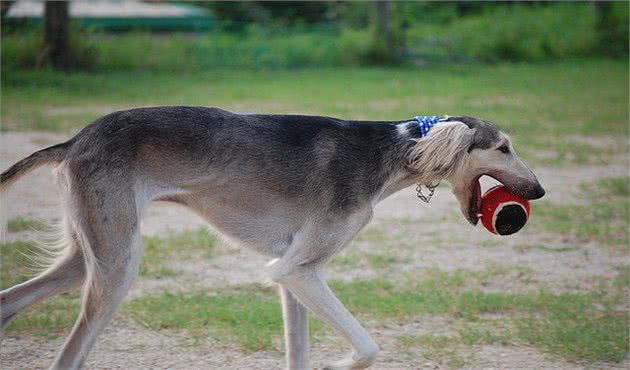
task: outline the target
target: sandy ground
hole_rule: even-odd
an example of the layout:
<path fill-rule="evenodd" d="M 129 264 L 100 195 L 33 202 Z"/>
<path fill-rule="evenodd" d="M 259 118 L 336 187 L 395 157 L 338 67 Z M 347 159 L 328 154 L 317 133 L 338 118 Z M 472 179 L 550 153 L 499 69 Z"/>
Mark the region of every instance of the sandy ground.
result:
<path fill-rule="evenodd" d="M 377 207 L 374 220 L 367 228 L 382 233 L 388 252 L 401 260 L 392 269 L 374 269 L 361 266 L 334 264 L 328 273 L 330 278 L 347 280 L 372 277 L 391 278 L 429 268 L 451 271 L 457 269 L 482 270 L 491 265 L 525 272 L 502 275 L 484 282 L 484 289 L 502 291 L 522 291 L 542 287 L 559 291 L 587 290 L 603 278 L 612 278 L 616 273 L 615 267 L 628 264 L 629 258 L 598 245 L 528 228 L 513 237 L 503 238 L 492 236 L 480 227 L 471 228 L 459 214 L 457 203 L 447 187 L 440 187 L 430 205 L 422 204 L 416 199 L 413 189 L 404 190 L 387 199 Z M 234 348 L 211 340 L 192 346 L 184 335 L 150 331 L 119 314 L 99 338 L 88 362 L 89 369 L 281 369 L 283 364 L 282 344 L 278 343 L 278 350 L 243 354 Z M 134 284 L 128 298 L 162 291 L 220 287 L 266 281 L 262 266 L 268 261 L 254 253 L 236 247 L 227 241 L 220 241 L 215 257 L 207 260 L 199 259 L 177 262 L 173 265 L 180 274 L 174 278 L 160 279 L 140 278 Z M 41 168 L 22 179 L 2 199 L 2 214 L 5 221 L 17 216 L 53 220 L 58 218 L 58 197 L 49 168 Z M 445 366 L 424 359 L 417 353 L 401 353 L 395 346 L 395 336 L 403 334 L 426 334 L 442 330 L 444 318 L 423 316 L 404 325 L 396 324 L 367 323 L 382 349 L 374 369 L 441 369 Z M 584 367 L 542 353 L 535 349 L 521 346 L 484 345 L 468 347 L 463 355 L 470 358 L 470 369 L 580 369 Z M 546 189 L 549 201 L 579 203 L 581 199 L 578 183 L 605 177 L 628 176 L 627 162 L 622 160 L 610 165 L 534 169 Z M 3 340 L 0 350 L 0 367 L 4 369 L 47 368 L 64 338 L 53 340 L 10 332 Z M 166 204 L 153 204 L 142 223 L 143 235 L 163 235 L 204 225 L 203 221 L 183 208 Z M 39 148 L 66 139 L 62 135 L 43 133 L 3 133 L 0 139 L 0 165 L 2 169 Z M 349 350 L 337 336 L 314 342 L 312 354 L 313 367 L 342 356 Z M 379 241 L 355 241 L 342 254 L 350 257 L 362 252 L 376 253 L 385 251 Z M 5 241 L 33 237 L 31 232 L 5 233 Z M 616 367 L 608 364 L 592 368 L 629 368 L 628 359 Z"/>

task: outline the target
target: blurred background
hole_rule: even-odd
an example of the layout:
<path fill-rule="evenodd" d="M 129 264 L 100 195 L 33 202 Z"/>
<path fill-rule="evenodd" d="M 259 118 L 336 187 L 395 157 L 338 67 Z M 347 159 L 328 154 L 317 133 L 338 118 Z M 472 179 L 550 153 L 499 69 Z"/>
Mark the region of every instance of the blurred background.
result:
<path fill-rule="evenodd" d="M 371 120 L 401 120 L 417 115 L 475 115 L 495 122 L 512 137 L 516 151 L 525 159 L 547 189 L 547 197 L 533 204 L 531 222 L 517 235 L 503 239 L 467 225 L 446 185 L 441 186 L 430 205 L 415 204 L 413 188 L 400 192 L 378 206 L 374 221 L 331 263 L 329 274 L 335 291 L 370 330 L 383 350 L 375 369 L 497 368 L 502 369 L 628 369 L 629 317 L 629 156 L 628 1 L 545 2 L 249 1 L 238 2 L 170 1 L 2 1 L 0 163 L 2 169 L 39 148 L 64 140 L 101 115 L 117 110 L 150 105 L 213 105 L 237 112 L 302 113 Z M 124 305 L 90 357 L 90 368 L 175 368 L 265 369 L 282 367 L 281 317 L 274 290 L 263 283 L 265 260 L 208 231 L 198 217 L 182 209 L 157 204 L 150 208 L 142 225 L 146 251 L 140 275 Z M 30 277 L 28 254 L 39 230 L 59 219 L 57 194 L 48 169 L 41 169 L 20 181 L 1 203 L 8 226 L 1 245 L 0 288 L 5 288 Z M 76 291 L 44 302 L 17 318 L 8 329 L 0 355 L 2 369 L 46 367 L 71 326 L 79 299 Z M 348 348 L 332 330 L 315 321 L 312 329 L 314 366 L 343 355 Z"/>
<path fill-rule="evenodd" d="M 200 71 L 217 68 L 284 69 L 288 68 L 393 65 L 419 66 L 429 62 L 457 62 L 546 61 L 580 57 L 601 57 L 626 58 L 628 53 L 628 5 L 624 2 L 451 2 L 369 2 L 335 1 L 326 2 L 268 1 L 221 2 L 115 1 L 52 2 L 46 9 L 37 1 L 4 1 L 3 6 L 3 68 L 24 69 L 52 65 L 58 68 L 101 71 L 137 69 L 159 71 Z M 49 33 L 49 38 L 42 37 L 43 28 Z M 44 53 L 44 48 L 55 49 Z"/>

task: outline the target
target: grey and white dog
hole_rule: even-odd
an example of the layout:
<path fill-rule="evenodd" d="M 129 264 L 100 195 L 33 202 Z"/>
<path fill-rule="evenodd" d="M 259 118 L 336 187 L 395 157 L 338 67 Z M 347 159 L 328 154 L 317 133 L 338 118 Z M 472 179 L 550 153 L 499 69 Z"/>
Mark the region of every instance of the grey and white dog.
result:
<path fill-rule="evenodd" d="M 52 369 L 76 369 L 82 367 L 97 337 L 114 314 L 138 272 L 142 249 L 139 225 L 144 210 L 152 200 L 179 203 L 198 213 L 223 234 L 272 259 L 267 267 L 270 279 L 279 284 L 285 327 L 287 369 L 309 369 L 307 309 L 332 326 L 349 341 L 354 350 L 348 358 L 328 365 L 329 369 L 365 369 L 374 363 L 378 350 L 377 344 L 330 290 L 322 276 L 322 267 L 371 220 L 374 206 L 393 193 L 414 184 L 427 184 L 441 179 L 450 183 L 467 221 L 477 224 L 480 207 L 480 177 L 488 174 L 504 184 L 513 193 L 527 199 L 541 198 L 545 192 L 534 175 L 517 157 L 508 137 L 488 122 L 472 117 L 451 117 L 435 126 L 427 135 L 421 138 L 415 121 L 373 122 L 349 121 L 317 116 L 237 114 L 214 108 L 192 107 L 157 107 L 119 111 L 100 118 L 66 142 L 43 149 L 18 162 L 1 175 L 0 189 L 4 190 L 19 177 L 41 165 L 54 164 L 63 202 L 63 246 L 57 258 L 39 276 L 0 292 L 2 326 L 6 325 L 21 310 L 48 297 L 82 285 L 81 314 L 53 365 Z"/>

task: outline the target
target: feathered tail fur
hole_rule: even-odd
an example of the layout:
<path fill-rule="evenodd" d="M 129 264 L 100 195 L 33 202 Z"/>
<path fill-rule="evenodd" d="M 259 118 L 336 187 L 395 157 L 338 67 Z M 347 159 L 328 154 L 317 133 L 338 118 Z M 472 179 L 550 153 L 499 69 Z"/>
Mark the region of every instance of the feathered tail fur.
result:
<path fill-rule="evenodd" d="M 0 191 L 4 191 L 15 181 L 25 174 L 47 163 L 58 163 L 62 161 L 71 145 L 71 141 L 63 142 L 38 151 L 32 154 L 16 163 L 0 175 Z"/>

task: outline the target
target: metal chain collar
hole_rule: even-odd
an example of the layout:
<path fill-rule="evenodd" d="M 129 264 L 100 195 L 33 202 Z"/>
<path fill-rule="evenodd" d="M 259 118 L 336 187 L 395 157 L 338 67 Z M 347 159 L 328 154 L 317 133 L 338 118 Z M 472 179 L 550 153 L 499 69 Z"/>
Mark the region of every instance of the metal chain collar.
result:
<path fill-rule="evenodd" d="M 432 184 L 434 183 L 424 184 L 428 191 L 428 195 L 423 194 L 422 189 L 423 184 L 417 184 L 416 189 L 417 197 L 424 202 L 428 204 L 435 192 L 435 189 L 439 186 L 440 182 L 436 182 L 438 183 Z"/>

